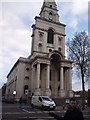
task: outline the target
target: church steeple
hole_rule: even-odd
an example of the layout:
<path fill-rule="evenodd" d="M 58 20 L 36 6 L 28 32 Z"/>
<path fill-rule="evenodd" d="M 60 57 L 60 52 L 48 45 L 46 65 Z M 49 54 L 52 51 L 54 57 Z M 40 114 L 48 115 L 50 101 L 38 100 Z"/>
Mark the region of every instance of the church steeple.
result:
<path fill-rule="evenodd" d="M 56 2 L 53 0 L 52 1 L 52 2 L 48 0 L 44 0 L 43 4 L 41 9 L 40 16 L 36 16 L 35 19 L 35 24 L 31 27 L 33 28 L 32 41 L 32 54 L 38 55 L 37 54 L 43 55 L 47 54 L 51 51 L 55 50 L 60 51 L 63 55 L 64 57 L 65 51 L 65 47 L 64 49 L 65 43 L 65 25 L 59 22 L 59 18 Z"/>
<path fill-rule="evenodd" d="M 44 5 L 48 7 L 50 7 L 54 9 L 57 9 L 56 6 L 55 0 L 44 0 L 43 6 Z"/>
<path fill-rule="evenodd" d="M 54 22 L 59 22 L 59 18 L 56 2 L 55 4 L 55 0 L 44 0 L 44 1 L 43 5 L 41 9 L 40 16 L 42 19 L 46 19 Z"/>

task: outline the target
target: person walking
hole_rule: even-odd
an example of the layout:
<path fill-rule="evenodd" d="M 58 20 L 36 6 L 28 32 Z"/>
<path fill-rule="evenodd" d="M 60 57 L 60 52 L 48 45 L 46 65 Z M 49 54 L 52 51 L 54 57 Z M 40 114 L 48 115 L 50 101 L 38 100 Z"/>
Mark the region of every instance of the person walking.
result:
<path fill-rule="evenodd" d="M 22 108 L 22 97 L 20 97 L 19 102 L 19 108 Z"/>
<path fill-rule="evenodd" d="M 76 104 L 76 100 L 73 98 L 71 98 L 69 104 L 68 108 L 64 116 L 65 117 L 61 117 L 53 113 L 48 113 L 55 118 L 57 120 L 84 120 L 82 112 L 79 108 L 77 108 Z"/>

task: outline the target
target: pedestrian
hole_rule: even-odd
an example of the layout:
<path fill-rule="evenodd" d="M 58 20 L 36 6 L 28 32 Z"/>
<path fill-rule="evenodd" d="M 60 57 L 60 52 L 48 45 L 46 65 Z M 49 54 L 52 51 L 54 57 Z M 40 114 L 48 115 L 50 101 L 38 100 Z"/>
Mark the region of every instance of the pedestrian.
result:
<path fill-rule="evenodd" d="M 67 110 L 65 115 L 64 116 L 64 120 L 84 120 L 83 115 L 81 111 L 77 106 L 76 104 L 76 100 L 73 98 L 71 98 L 69 104 L 69 106 Z"/>
<path fill-rule="evenodd" d="M 19 108 L 22 108 L 22 97 L 20 97 L 19 102 Z"/>
<path fill-rule="evenodd" d="M 80 109 L 78 108 L 77 108 L 76 104 L 76 100 L 73 98 L 71 98 L 69 104 L 68 108 L 64 116 L 63 118 L 62 116 L 62 118 L 53 113 L 50 113 L 51 117 L 52 116 L 57 120 L 84 120 L 83 115 Z"/>

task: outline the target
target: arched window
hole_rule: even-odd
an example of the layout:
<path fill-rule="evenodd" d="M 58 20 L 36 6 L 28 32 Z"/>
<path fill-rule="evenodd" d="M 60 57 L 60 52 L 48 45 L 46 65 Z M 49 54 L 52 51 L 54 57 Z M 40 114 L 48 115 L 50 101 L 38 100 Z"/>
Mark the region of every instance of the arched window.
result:
<path fill-rule="evenodd" d="M 53 44 L 54 32 L 51 28 L 50 30 L 49 28 L 48 33 L 47 43 Z"/>

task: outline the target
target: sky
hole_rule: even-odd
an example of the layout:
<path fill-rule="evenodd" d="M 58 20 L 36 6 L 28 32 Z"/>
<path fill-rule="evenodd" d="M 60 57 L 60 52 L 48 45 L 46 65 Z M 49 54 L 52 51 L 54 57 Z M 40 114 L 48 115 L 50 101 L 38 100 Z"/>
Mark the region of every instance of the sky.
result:
<path fill-rule="evenodd" d="M 5 83 L 7 82 L 7 76 L 10 70 L 18 59 L 20 58 L 18 57 L 25 57 L 27 58 L 31 53 L 31 43 L 32 39 L 31 38 L 32 30 L 31 26 L 35 23 L 35 19 L 34 21 L 35 16 L 39 16 L 40 11 L 44 0 L 33 0 L 33 2 L 30 1 L 32 0 L 0 0 L 0 50 L 0 87 Z M 66 42 L 69 37 L 71 39 L 75 33 L 76 32 L 80 32 L 85 30 L 88 34 L 88 1 L 90 0 L 56 0 L 59 17 L 59 21 L 62 23 L 66 24 L 66 31 L 65 29 L 66 36 L 65 40 Z M 81 84 L 81 80 L 74 75 L 74 77 L 72 77 L 72 89 L 76 91 L 82 89 Z M 88 87 L 88 83 L 85 83 L 86 90 Z"/>

